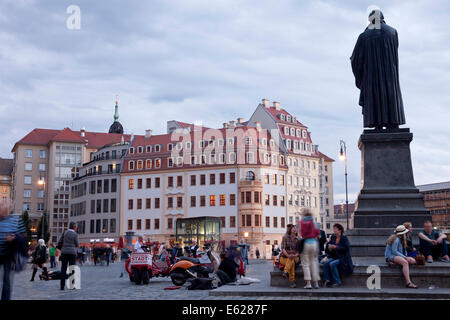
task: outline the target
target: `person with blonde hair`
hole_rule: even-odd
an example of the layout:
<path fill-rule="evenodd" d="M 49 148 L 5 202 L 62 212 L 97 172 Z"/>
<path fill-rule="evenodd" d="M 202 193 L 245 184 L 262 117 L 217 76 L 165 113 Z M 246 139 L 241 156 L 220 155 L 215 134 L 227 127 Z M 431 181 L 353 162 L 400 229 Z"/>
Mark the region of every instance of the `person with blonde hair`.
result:
<path fill-rule="evenodd" d="M 388 238 L 386 243 L 385 258 L 387 263 L 393 264 L 397 264 L 402 266 L 403 275 L 406 281 L 406 287 L 415 289 L 418 287 L 414 284 L 413 284 L 410 278 L 409 265 L 412 264 L 416 264 L 416 260 L 412 257 L 408 257 L 406 249 L 407 247 L 407 243 L 406 234 L 410 231 L 403 225 L 398 225 L 394 233 Z"/>
<path fill-rule="evenodd" d="M 409 232 L 407 233 L 406 234 L 406 239 L 407 245 L 406 249 L 407 253 L 407 256 L 414 258 L 415 258 L 418 253 L 418 252 L 414 246 L 412 240 L 412 230 L 413 232 L 412 223 L 410 222 L 404 222 L 403 224 Z"/>
<path fill-rule="evenodd" d="M 318 283 L 320 279 L 319 272 L 318 256 L 319 248 L 318 237 L 320 233 L 320 230 L 318 226 L 314 221 L 311 211 L 307 210 L 303 212 L 303 216 L 300 222 L 300 228 L 299 233 L 303 242 L 303 248 L 301 254 L 301 262 L 306 283 L 305 289 L 312 289 L 311 280 L 314 282 L 314 288 L 319 290 L 319 285 Z"/>
<path fill-rule="evenodd" d="M 34 281 L 35 276 L 39 268 L 43 269 L 44 278 L 48 280 L 48 273 L 47 268 L 45 263 L 46 263 L 48 258 L 47 249 L 45 245 L 45 241 L 43 239 L 39 239 L 38 244 L 35 249 L 32 255 L 33 270 L 31 280 L 29 281 Z"/>

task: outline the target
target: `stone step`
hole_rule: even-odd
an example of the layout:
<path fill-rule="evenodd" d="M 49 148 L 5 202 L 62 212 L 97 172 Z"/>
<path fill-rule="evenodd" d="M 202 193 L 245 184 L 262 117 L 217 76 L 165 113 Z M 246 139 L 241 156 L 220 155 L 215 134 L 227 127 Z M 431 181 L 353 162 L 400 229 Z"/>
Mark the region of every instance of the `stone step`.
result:
<path fill-rule="evenodd" d="M 431 290 L 424 288 L 414 289 L 400 288 L 385 288 L 378 290 L 370 290 L 366 288 L 345 287 L 335 288 L 323 288 L 310 290 L 301 288 L 280 288 L 276 287 L 268 288 L 254 288 L 252 284 L 247 286 L 223 286 L 209 292 L 209 296 L 221 296 L 225 297 L 230 296 L 236 297 L 237 296 L 258 298 L 256 297 L 277 297 L 281 298 L 294 297 L 309 299 L 321 299 L 325 298 L 338 299 L 392 299 L 410 299 L 431 300 L 440 299 L 450 300 L 450 290 L 446 289 L 436 288 Z"/>
<path fill-rule="evenodd" d="M 367 288 L 367 280 L 372 273 L 367 273 L 368 267 L 374 265 L 380 267 L 381 277 L 381 288 L 388 287 L 401 288 L 405 286 L 405 281 L 400 266 L 389 266 L 379 258 L 375 259 L 360 259 L 356 258 L 354 261 L 354 273 L 342 279 L 343 287 L 348 287 Z M 450 288 L 450 264 L 442 262 L 436 262 L 423 266 L 410 266 L 410 277 L 415 284 L 423 288 L 433 286 L 440 288 Z M 270 285 L 276 287 L 287 287 L 289 284 L 289 280 L 282 277 L 282 272 L 276 269 L 270 273 Z M 300 265 L 296 269 L 296 280 L 297 286 L 303 287 L 304 283 L 303 276 L 303 271 Z M 320 266 L 320 273 L 322 279 L 323 277 L 323 266 Z"/>

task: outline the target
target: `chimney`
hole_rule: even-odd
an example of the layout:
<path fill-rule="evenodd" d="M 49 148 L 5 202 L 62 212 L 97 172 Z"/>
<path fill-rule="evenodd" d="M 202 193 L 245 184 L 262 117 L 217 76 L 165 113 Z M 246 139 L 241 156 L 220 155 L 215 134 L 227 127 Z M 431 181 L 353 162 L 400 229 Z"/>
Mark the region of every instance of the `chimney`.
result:
<path fill-rule="evenodd" d="M 273 106 L 274 106 L 276 110 L 280 110 L 281 108 L 280 107 L 280 103 L 275 101 L 273 102 Z"/>
<path fill-rule="evenodd" d="M 267 108 L 270 108 L 269 101 L 268 99 L 262 99 L 262 101 L 263 105 Z"/>
<path fill-rule="evenodd" d="M 152 130 L 151 129 L 147 129 L 146 131 L 145 129 L 145 139 L 149 139 L 150 138 L 152 134 Z"/>
<path fill-rule="evenodd" d="M 255 124 L 256 124 L 256 128 L 258 132 L 261 131 L 261 125 L 259 121 L 256 121 Z"/>
<path fill-rule="evenodd" d="M 82 127 L 80 131 L 81 137 L 85 137 L 85 127 L 84 127 L 83 128 Z"/>
<path fill-rule="evenodd" d="M 223 128 L 228 128 L 228 123 L 223 123 Z"/>
<path fill-rule="evenodd" d="M 244 122 L 244 119 L 240 117 L 238 118 L 237 119 L 237 123 L 239 123 L 239 124 Z"/>
<path fill-rule="evenodd" d="M 233 121 L 229 121 L 229 127 L 233 128 L 236 127 L 236 121 L 232 120 Z"/>

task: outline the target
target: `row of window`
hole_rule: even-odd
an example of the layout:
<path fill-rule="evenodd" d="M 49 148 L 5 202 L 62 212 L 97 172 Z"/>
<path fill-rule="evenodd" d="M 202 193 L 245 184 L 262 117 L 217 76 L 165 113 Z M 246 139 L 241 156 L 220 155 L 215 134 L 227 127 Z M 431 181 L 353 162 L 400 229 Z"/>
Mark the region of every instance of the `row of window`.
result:
<path fill-rule="evenodd" d="M 31 208 L 31 203 L 29 202 L 24 202 L 23 205 L 23 211 L 25 211 L 30 212 Z M 43 211 L 44 209 L 44 203 L 37 203 L 37 211 Z"/>
<path fill-rule="evenodd" d="M 111 233 L 115 233 L 117 228 L 116 219 L 97 219 L 95 220 L 90 220 L 90 234 Z M 77 224 L 78 228 L 77 233 L 80 234 L 86 234 L 85 225 L 85 221 L 79 221 Z"/>
<path fill-rule="evenodd" d="M 283 130 L 285 135 L 289 135 L 295 137 L 302 138 L 306 138 L 307 136 L 307 131 L 305 130 L 300 129 L 286 126 L 284 126 Z"/>
<path fill-rule="evenodd" d="M 241 216 L 241 227 L 262 227 L 262 215 L 253 215 L 247 214 Z M 265 219 L 265 227 L 268 228 L 278 228 L 278 217 L 272 217 L 266 216 Z M 285 228 L 285 217 L 280 217 L 280 226 L 281 228 Z M 271 221 L 272 219 L 272 223 L 271 225 Z"/>
<path fill-rule="evenodd" d="M 178 175 L 180 176 L 176 176 L 176 183 L 174 175 L 167 177 L 167 188 L 178 187 L 183 187 L 183 175 Z M 234 171 L 229 174 L 228 184 L 234 184 L 236 181 L 236 177 Z M 226 173 L 219 173 L 219 184 L 226 184 Z M 206 174 L 199 174 L 199 185 L 206 185 Z M 216 185 L 216 174 L 209 174 L 209 185 Z M 190 175 L 190 186 L 197 186 L 197 175 Z M 135 179 L 128 179 L 128 189 L 130 190 L 134 189 L 135 185 Z M 145 178 L 145 188 L 152 188 L 152 178 Z M 138 178 L 136 189 L 142 189 L 144 180 L 143 178 Z M 154 188 L 160 188 L 160 178 L 155 176 L 154 181 Z"/>
<path fill-rule="evenodd" d="M 24 198 L 31 198 L 31 196 L 32 192 L 31 189 L 24 189 Z M 44 190 L 38 190 L 37 193 L 37 197 L 40 198 L 44 198 Z"/>
<path fill-rule="evenodd" d="M 31 149 L 26 149 L 25 152 L 25 157 L 28 158 L 32 158 L 33 156 L 33 150 Z M 39 153 L 39 158 L 44 159 L 46 158 L 46 150 L 40 150 Z"/>
<path fill-rule="evenodd" d="M 156 152 L 160 152 L 162 148 L 162 145 L 158 144 L 156 145 L 152 145 L 132 147 L 130 149 L 130 154 L 140 153 L 144 153 L 144 149 L 146 153 L 151 153 L 152 151 Z M 225 139 L 212 139 L 208 140 L 199 140 L 199 148 L 204 148 L 209 146 L 214 147 L 217 141 L 217 146 L 222 147 L 225 145 Z M 167 143 L 167 150 L 171 151 L 175 149 L 178 150 L 183 150 L 183 142 L 178 142 L 176 143 Z M 237 141 L 237 137 L 236 137 L 226 139 L 228 145 L 234 145 Z M 245 139 L 245 145 L 252 145 L 253 141 L 252 137 L 248 136 Z M 184 147 L 187 149 L 191 149 L 192 143 L 189 141 L 184 143 Z M 263 146 L 268 144 L 267 139 L 264 138 L 260 140 Z M 269 143 L 272 148 L 275 144 L 274 139 L 270 139 Z"/>
<path fill-rule="evenodd" d="M 136 230 L 152 230 L 150 229 L 159 230 L 160 228 L 160 219 L 156 219 L 127 219 L 127 231 Z M 241 215 L 241 227 L 263 227 L 262 215 Z M 278 217 L 273 217 L 265 216 L 265 227 L 268 228 L 274 227 L 272 228 L 285 228 L 285 217 L 281 217 L 278 221 Z M 220 217 L 221 221 L 221 228 L 236 228 L 236 216 L 229 216 L 229 224 L 227 225 L 225 216 Z M 174 218 L 168 217 L 167 220 L 167 229 L 174 229 Z M 280 221 L 280 226 L 277 222 Z M 152 220 L 153 220 L 153 228 L 152 225 Z"/>
<path fill-rule="evenodd" d="M 204 154 L 198 157 L 195 155 L 191 155 L 190 165 L 198 165 L 229 164 L 234 164 L 237 160 L 235 151 L 228 154 L 228 163 L 226 160 L 226 153 L 220 153 L 217 159 L 216 154 L 204 155 Z M 160 157 L 155 159 L 137 160 L 132 160 L 128 161 L 128 170 L 139 170 L 155 168 L 161 168 L 162 160 Z M 263 164 L 270 165 L 268 164 L 277 165 L 277 164 L 284 165 L 285 163 L 284 156 L 275 154 L 270 154 L 264 153 L 262 160 Z M 183 157 L 167 157 L 167 165 L 169 168 L 177 166 L 181 167 L 185 164 Z M 255 152 L 245 152 L 245 157 L 246 163 L 255 164 L 256 162 Z"/>
<path fill-rule="evenodd" d="M 216 199 L 218 200 L 218 205 L 225 206 L 227 202 L 227 198 L 226 194 L 220 194 L 218 198 L 214 195 L 210 195 L 190 196 L 190 207 L 197 207 L 197 198 L 199 199 L 198 203 L 200 207 L 206 207 L 207 198 L 208 196 L 209 206 L 216 206 Z M 143 199 L 139 198 L 135 200 L 133 199 L 128 199 L 128 210 L 135 210 L 133 209 L 139 210 L 144 209 L 144 199 L 145 201 L 145 209 L 152 209 L 152 198 L 147 198 Z M 179 208 L 183 208 L 183 196 L 169 196 L 167 199 L 167 209 Z M 236 194 L 228 194 L 228 202 L 230 206 L 236 205 Z M 160 198 L 153 198 L 153 209 L 160 209 Z"/>
<path fill-rule="evenodd" d="M 261 196 L 261 192 L 255 191 L 244 191 L 242 192 L 241 193 L 241 204 L 252 203 L 261 203 L 262 199 Z M 266 194 L 264 196 L 264 203 L 266 206 L 270 206 L 272 202 L 272 206 L 276 206 L 280 205 L 281 207 L 285 207 L 285 196 L 281 195 L 280 196 L 276 195 L 272 195 Z"/>
<path fill-rule="evenodd" d="M 94 194 L 109 193 L 113 193 L 117 192 L 117 179 L 115 178 L 113 179 L 108 179 L 96 180 L 90 181 L 89 186 L 89 194 Z M 71 187 L 73 188 L 71 191 L 76 194 L 78 193 L 81 195 L 86 195 L 86 185 L 85 183 L 77 186 Z"/>
<path fill-rule="evenodd" d="M 25 171 L 32 171 L 33 169 L 33 164 L 30 162 L 26 162 L 25 165 Z M 39 171 L 45 171 L 46 169 L 46 164 L 44 163 L 39 163 L 39 167 L 38 165 Z"/>
<path fill-rule="evenodd" d="M 133 230 L 142 230 L 143 226 L 142 225 L 142 219 L 138 219 L 134 220 L 130 219 L 127 222 L 127 229 L 128 231 Z M 153 229 L 151 226 L 151 219 L 146 219 L 144 220 L 145 226 L 145 230 L 152 230 L 150 229 L 159 230 L 160 228 L 160 219 L 153 219 Z M 167 228 L 169 229 L 173 229 L 173 218 L 168 218 Z M 135 228 L 134 226 L 135 223 Z"/>

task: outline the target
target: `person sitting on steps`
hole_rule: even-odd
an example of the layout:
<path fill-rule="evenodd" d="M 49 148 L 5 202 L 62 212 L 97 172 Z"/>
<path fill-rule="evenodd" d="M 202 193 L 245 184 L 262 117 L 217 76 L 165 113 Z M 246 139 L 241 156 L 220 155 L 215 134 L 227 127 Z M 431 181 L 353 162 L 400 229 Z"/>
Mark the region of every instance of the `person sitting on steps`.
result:
<path fill-rule="evenodd" d="M 432 222 L 428 220 L 424 222 L 424 230 L 420 231 L 419 235 L 420 241 L 420 250 L 422 254 L 426 257 L 428 263 L 433 263 L 433 258 L 437 259 L 441 256 L 440 260 L 444 262 L 450 262 L 448 254 L 448 248 L 446 239 L 447 237 L 445 234 L 433 229 Z"/>
<path fill-rule="evenodd" d="M 290 287 L 295 288 L 296 287 L 295 276 L 295 266 L 299 260 L 299 254 L 297 251 L 297 242 L 296 227 L 292 224 L 288 224 L 286 234 L 283 236 L 281 246 L 282 254 L 281 252 L 280 263 L 285 266 L 282 274 L 283 278 L 289 277 Z"/>
<path fill-rule="evenodd" d="M 324 265 L 324 272 L 323 276 L 324 280 L 324 286 L 330 286 L 337 287 L 341 286 L 341 274 L 345 276 L 353 273 L 353 264 L 350 252 L 350 243 L 348 239 L 344 234 L 344 227 L 340 224 L 337 223 L 333 225 L 333 231 L 334 233 L 326 247 L 327 259 Z"/>
<path fill-rule="evenodd" d="M 409 265 L 412 264 L 412 265 L 416 264 L 416 259 L 407 256 L 407 250 L 406 252 L 407 245 L 406 234 L 410 231 L 403 225 L 399 225 L 396 229 L 394 234 L 389 237 L 386 243 L 385 257 L 386 261 L 391 265 L 397 264 L 402 266 L 403 275 L 406 281 L 406 287 L 415 289 L 417 286 L 411 282 L 410 276 Z"/>

